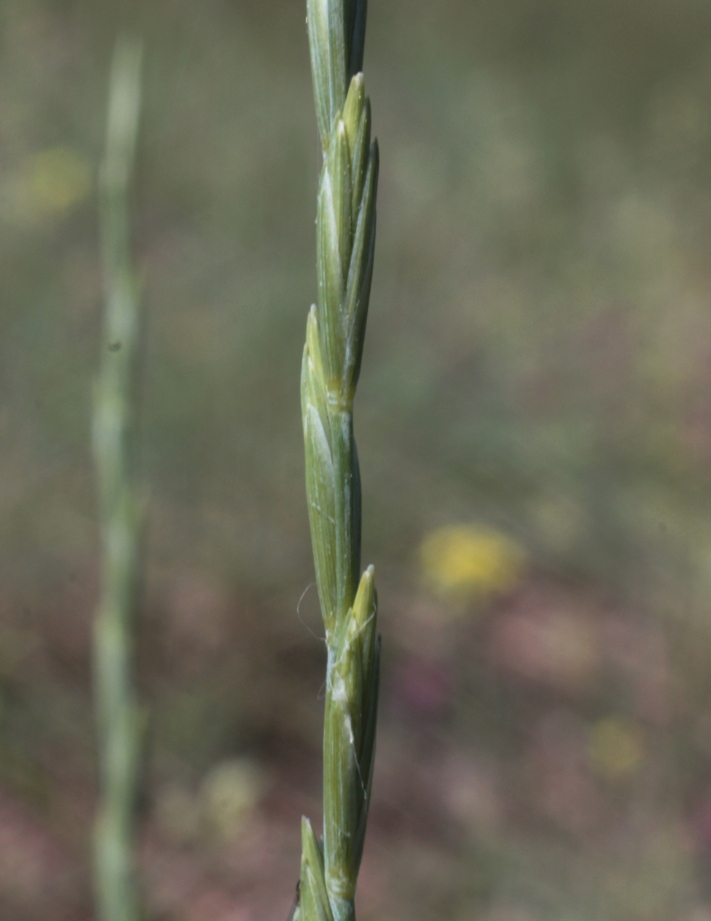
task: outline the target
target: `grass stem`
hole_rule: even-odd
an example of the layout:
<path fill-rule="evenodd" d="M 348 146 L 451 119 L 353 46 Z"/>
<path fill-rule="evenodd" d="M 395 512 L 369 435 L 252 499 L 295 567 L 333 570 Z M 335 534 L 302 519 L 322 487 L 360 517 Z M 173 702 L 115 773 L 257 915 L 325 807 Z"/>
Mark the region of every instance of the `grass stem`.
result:
<path fill-rule="evenodd" d="M 125 37 L 117 42 L 111 72 L 105 158 L 100 171 L 100 223 L 105 304 L 100 369 L 94 392 L 93 445 L 98 485 L 101 540 L 101 595 L 94 629 L 94 676 L 99 757 L 100 804 L 95 831 L 95 884 L 99 921 L 139 921 L 141 914 L 135 867 L 136 816 L 143 732 L 134 675 L 134 627 L 139 561 L 141 510 L 135 483 L 135 429 L 134 420 L 136 361 L 140 327 L 138 288 L 132 265 L 128 195 L 133 167 L 139 119 L 141 47 L 137 41 Z"/>

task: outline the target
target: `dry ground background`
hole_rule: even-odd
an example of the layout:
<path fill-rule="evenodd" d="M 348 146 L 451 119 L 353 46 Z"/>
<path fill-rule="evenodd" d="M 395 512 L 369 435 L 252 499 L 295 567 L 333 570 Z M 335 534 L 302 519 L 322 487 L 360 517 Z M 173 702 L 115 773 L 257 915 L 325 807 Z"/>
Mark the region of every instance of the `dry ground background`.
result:
<path fill-rule="evenodd" d="M 382 152 L 379 241 L 357 423 L 364 487 L 365 560 L 377 563 L 385 657 L 379 756 L 359 904 L 361 921 L 710 921 L 711 912 L 711 5 L 701 0 L 372 0 L 365 68 Z M 277 921 L 286 917 L 298 871 L 298 816 L 319 817 L 322 644 L 312 580 L 301 459 L 298 381 L 306 311 L 315 294 L 314 223 L 318 154 L 302 0 L 152 0 L 143 4 L 89 0 L 2 0 L 0 18 L 0 916 L 10 921 L 91 920 L 88 842 L 95 799 L 89 651 L 91 617 L 97 594 L 97 526 L 90 450 L 90 392 L 98 360 L 100 303 L 95 188 L 102 147 L 109 56 L 118 30 L 128 27 L 145 38 L 145 107 L 134 211 L 147 321 L 142 398 L 142 474 L 150 500 L 140 644 L 141 686 L 152 715 L 141 850 L 147 901 L 154 921 Z M 423 552 L 442 527 L 459 525 L 439 557 Z"/>

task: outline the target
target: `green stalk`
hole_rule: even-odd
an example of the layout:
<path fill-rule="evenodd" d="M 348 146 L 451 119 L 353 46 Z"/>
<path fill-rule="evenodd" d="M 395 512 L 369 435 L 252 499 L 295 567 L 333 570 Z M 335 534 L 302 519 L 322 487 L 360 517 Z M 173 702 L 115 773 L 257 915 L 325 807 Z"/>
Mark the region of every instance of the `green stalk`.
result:
<path fill-rule="evenodd" d="M 307 818 L 303 820 L 300 903 L 294 916 L 301 921 L 354 921 L 356 884 L 363 849 L 373 773 L 379 673 L 380 641 L 376 631 L 377 605 L 372 566 L 360 575 L 361 497 L 358 457 L 353 431 L 353 402 L 359 377 L 371 283 L 375 237 L 378 146 L 371 138 L 371 115 L 362 72 L 367 0 L 307 0 L 309 37 L 316 112 L 324 159 L 317 205 L 317 253 L 318 303 L 309 313 L 301 383 L 307 495 L 316 576 L 328 652 L 324 733 L 323 840 L 318 841 Z"/>
<path fill-rule="evenodd" d="M 101 594 L 94 630 L 94 675 L 99 756 L 100 803 L 95 832 L 95 881 L 98 918 L 102 921 L 139 921 L 141 914 L 135 867 L 136 816 L 141 755 L 141 721 L 134 674 L 134 625 L 138 575 L 141 510 L 134 479 L 134 395 L 139 325 L 138 286 L 132 269 L 128 194 L 135 153 L 139 117 L 141 48 L 138 42 L 126 39 L 117 42 L 111 73 L 105 158 L 100 172 L 100 220 L 105 306 L 101 365 L 94 395 L 93 444 L 98 484 L 101 539 Z"/>

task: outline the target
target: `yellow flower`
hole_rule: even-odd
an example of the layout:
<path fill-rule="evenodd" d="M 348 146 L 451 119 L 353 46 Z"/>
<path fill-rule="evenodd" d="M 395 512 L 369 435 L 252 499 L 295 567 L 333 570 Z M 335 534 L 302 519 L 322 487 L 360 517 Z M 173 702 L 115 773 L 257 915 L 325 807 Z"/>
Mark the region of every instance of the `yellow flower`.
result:
<path fill-rule="evenodd" d="M 264 784 L 262 775 L 257 765 L 250 759 L 243 757 L 226 761 L 217 765 L 208 774 L 201 785 L 200 798 L 204 819 L 209 829 L 223 840 L 231 840 L 238 836 L 250 815 L 256 807 L 262 794 Z"/>
<path fill-rule="evenodd" d="M 618 780 L 633 774 L 639 766 L 644 756 L 644 741 L 642 731 L 638 725 L 621 717 L 609 717 L 598 721 L 591 729 L 588 750 L 588 757 L 591 768 L 599 775 L 609 780 Z"/>
<path fill-rule="evenodd" d="M 450 525 L 439 528 L 425 537 L 420 548 L 420 557 L 425 580 L 434 591 L 452 600 L 463 602 L 480 598 L 489 598 L 509 591 L 519 582 L 525 569 L 526 553 L 518 543 L 501 533 L 482 526 Z"/>
<path fill-rule="evenodd" d="M 29 157 L 22 166 L 14 182 L 15 207 L 19 217 L 30 221 L 60 214 L 72 208 L 88 196 L 92 186 L 92 169 L 90 164 L 77 150 L 64 146 L 56 146 L 38 152 Z"/>

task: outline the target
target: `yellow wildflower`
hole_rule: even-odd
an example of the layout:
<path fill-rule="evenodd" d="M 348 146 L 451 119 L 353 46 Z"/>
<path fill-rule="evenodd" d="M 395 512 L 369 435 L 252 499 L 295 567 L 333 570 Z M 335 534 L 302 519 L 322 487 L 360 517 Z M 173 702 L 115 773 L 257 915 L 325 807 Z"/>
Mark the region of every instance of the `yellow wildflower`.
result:
<path fill-rule="evenodd" d="M 35 153 L 23 164 L 15 180 L 14 187 L 15 206 L 20 217 L 31 221 L 60 214 L 72 208 L 88 196 L 92 186 L 92 169 L 90 164 L 77 150 L 64 146 L 56 146 Z"/>
<path fill-rule="evenodd" d="M 201 785 L 200 798 L 204 819 L 209 829 L 224 841 L 236 838 L 257 805 L 262 794 L 264 785 L 263 778 L 256 764 L 248 758 L 244 757 L 230 760 L 217 765 L 208 774 Z"/>
<path fill-rule="evenodd" d="M 598 721 L 591 729 L 588 750 L 588 757 L 591 768 L 599 775 L 609 780 L 618 780 L 633 774 L 639 766 L 644 756 L 644 741 L 642 731 L 638 725 L 621 717 L 609 717 Z"/>
<path fill-rule="evenodd" d="M 420 557 L 425 580 L 434 591 L 452 600 L 462 602 L 499 595 L 512 589 L 520 580 L 525 569 L 526 553 L 517 542 L 497 531 L 483 526 L 449 525 L 435 530 L 425 537 L 420 548 Z"/>

